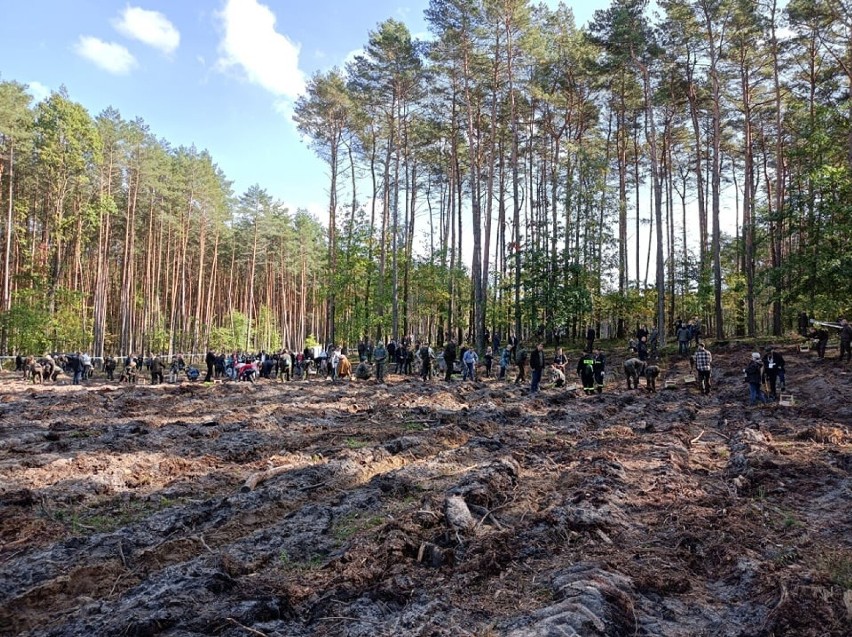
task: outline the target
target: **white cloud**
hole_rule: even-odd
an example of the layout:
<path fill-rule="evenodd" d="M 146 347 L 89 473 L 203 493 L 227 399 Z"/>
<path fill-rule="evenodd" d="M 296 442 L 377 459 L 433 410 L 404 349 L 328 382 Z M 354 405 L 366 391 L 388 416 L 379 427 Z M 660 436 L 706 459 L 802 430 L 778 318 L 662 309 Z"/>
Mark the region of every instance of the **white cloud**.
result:
<path fill-rule="evenodd" d="M 343 59 L 343 65 L 346 66 L 354 62 L 358 56 L 363 56 L 367 53 L 364 48 L 359 48 L 349 52 Z"/>
<path fill-rule="evenodd" d="M 298 66 L 300 47 L 285 36 L 275 30 L 276 16 L 269 8 L 255 0 L 226 0 L 224 9 L 218 14 L 224 29 L 224 35 L 220 45 L 220 57 L 217 63 L 218 70 L 241 69 L 249 81 L 259 85 L 276 96 L 294 99 L 305 89 L 305 78 Z"/>
<path fill-rule="evenodd" d="M 35 102 L 40 102 L 49 96 L 51 92 L 47 86 L 37 81 L 28 82 L 28 92 L 34 98 Z"/>
<path fill-rule="evenodd" d="M 118 32 L 129 38 L 138 40 L 161 51 L 166 54 L 171 54 L 178 48 L 180 41 L 180 33 L 168 19 L 161 13 L 136 7 L 127 6 L 118 17 L 111 22 Z"/>
<path fill-rule="evenodd" d="M 82 57 L 92 62 L 104 70 L 114 74 L 121 75 L 128 74 L 137 64 L 136 58 L 123 46 L 116 43 L 109 43 L 92 36 L 81 36 L 75 46 L 76 53 Z"/>

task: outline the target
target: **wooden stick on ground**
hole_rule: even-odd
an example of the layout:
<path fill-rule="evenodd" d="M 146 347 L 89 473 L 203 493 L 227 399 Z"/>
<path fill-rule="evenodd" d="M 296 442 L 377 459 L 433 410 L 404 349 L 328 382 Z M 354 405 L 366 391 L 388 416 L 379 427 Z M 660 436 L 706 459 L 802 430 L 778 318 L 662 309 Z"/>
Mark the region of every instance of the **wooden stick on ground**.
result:
<path fill-rule="evenodd" d="M 278 467 L 274 467 L 270 469 L 252 474 L 247 479 L 241 488 L 241 492 L 249 492 L 253 490 L 261 483 L 288 471 L 294 469 L 293 465 L 283 465 Z"/>

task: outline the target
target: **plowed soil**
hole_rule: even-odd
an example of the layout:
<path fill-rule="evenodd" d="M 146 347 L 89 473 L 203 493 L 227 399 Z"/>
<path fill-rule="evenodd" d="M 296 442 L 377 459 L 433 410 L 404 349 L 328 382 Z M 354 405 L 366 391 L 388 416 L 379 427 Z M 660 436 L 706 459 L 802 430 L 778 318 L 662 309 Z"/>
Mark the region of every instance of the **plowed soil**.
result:
<path fill-rule="evenodd" d="M 0 378 L 0 634 L 37 636 L 122 635 L 322 636 L 463 635 L 524 637 L 577 636 L 849 636 L 852 627 L 852 366 L 785 349 L 791 406 L 750 407 L 742 374 L 750 349 L 714 347 L 714 389 L 708 397 L 681 380 L 689 368 L 684 359 L 663 360 L 666 376 L 679 382 L 654 394 L 627 389 L 620 373 L 611 374 L 600 397 L 550 387 L 533 397 L 526 388 L 494 380 L 447 383 L 390 375 L 388 384 L 320 381 L 118 386 L 96 379 L 87 386 L 31 385 L 7 371 Z"/>

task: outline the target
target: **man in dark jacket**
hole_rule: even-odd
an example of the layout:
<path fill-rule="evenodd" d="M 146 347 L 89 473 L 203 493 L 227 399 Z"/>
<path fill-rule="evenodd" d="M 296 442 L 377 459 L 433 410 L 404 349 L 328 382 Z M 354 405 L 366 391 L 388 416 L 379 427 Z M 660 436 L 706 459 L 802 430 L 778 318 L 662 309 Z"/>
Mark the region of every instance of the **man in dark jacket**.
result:
<path fill-rule="evenodd" d="M 532 353 L 530 360 L 530 365 L 532 377 L 531 380 L 531 393 L 533 394 L 539 391 L 542 374 L 545 364 L 545 358 L 543 348 L 544 347 L 543 343 L 539 342 L 536 348 Z"/>
<path fill-rule="evenodd" d="M 681 323 L 681 324 L 677 331 L 676 335 L 678 342 L 679 350 L 679 354 L 684 355 L 688 355 L 688 345 L 691 339 L 691 332 L 688 326 Z"/>
<path fill-rule="evenodd" d="M 593 347 L 596 336 L 596 332 L 593 327 L 589 327 L 586 334 L 586 352 L 593 352 Z"/>
<path fill-rule="evenodd" d="M 784 373 L 785 363 L 783 357 L 779 352 L 775 352 L 772 346 L 765 347 L 766 354 L 763 358 L 763 373 L 765 378 L 769 385 L 770 398 L 773 400 L 777 399 L 776 388 L 778 378 L 782 379 L 782 390 L 784 386 Z"/>
<path fill-rule="evenodd" d="M 595 393 L 595 377 L 594 372 L 595 358 L 592 352 L 584 352 L 578 361 L 577 372 L 581 379 L 584 391 L 586 395 L 591 395 Z"/>
<path fill-rule="evenodd" d="M 72 354 L 67 357 L 69 371 L 73 373 L 72 383 L 76 385 L 81 384 L 81 380 L 83 371 L 83 364 L 80 351 L 75 354 Z"/>
<path fill-rule="evenodd" d="M 444 349 L 444 360 L 446 367 L 444 381 L 451 381 L 454 363 L 456 359 L 456 354 L 457 354 L 455 341 L 451 338 L 447 343 Z"/>
<path fill-rule="evenodd" d="M 647 336 L 643 336 L 638 339 L 636 353 L 637 351 L 637 356 L 641 361 L 646 362 L 648 358 Z"/>
<path fill-rule="evenodd" d="M 216 358 L 215 354 L 212 350 L 207 352 L 205 359 L 205 362 L 207 366 L 207 373 L 204 382 L 212 382 L 213 375 Z"/>
<path fill-rule="evenodd" d="M 852 361 L 852 327 L 845 318 L 840 321 L 841 328 L 840 333 L 840 349 L 839 360 L 842 361 L 845 353 L 847 356 L 847 363 Z"/>
<path fill-rule="evenodd" d="M 105 359 L 103 368 L 108 380 L 114 381 L 114 373 L 117 365 L 114 357 L 110 356 Z"/>
<path fill-rule="evenodd" d="M 154 385 L 163 383 L 163 364 L 162 359 L 156 355 L 152 357 L 150 366 L 151 384 Z"/>

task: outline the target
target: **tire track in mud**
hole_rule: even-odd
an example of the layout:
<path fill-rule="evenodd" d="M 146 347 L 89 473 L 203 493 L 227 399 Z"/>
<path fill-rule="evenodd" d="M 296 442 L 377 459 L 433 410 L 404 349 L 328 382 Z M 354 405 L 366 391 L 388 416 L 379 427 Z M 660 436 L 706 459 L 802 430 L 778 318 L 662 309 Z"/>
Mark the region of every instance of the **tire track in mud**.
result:
<path fill-rule="evenodd" d="M 37 616 L 48 598 L 55 617 L 64 610 L 79 605 L 80 599 L 103 597 L 105 582 L 114 581 L 109 595 L 122 595 L 142 581 L 172 580 L 176 577 L 175 568 L 192 570 L 212 553 L 252 555 L 251 564 L 266 563 L 285 550 L 297 560 L 305 549 L 276 547 L 265 557 L 257 557 L 258 536 L 294 537 L 294 530 L 286 519 L 295 515 L 298 521 L 300 509 L 308 503 L 310 520 L 326 517 L 332 522 L 337 515 L 339 492 L 352 490 L 374 477 L 396 469 L 410 460 L 387 451 L 408 452 L 416 445 L 410 440 L 397 441 L 374 449 L 343 450 L 334 460 L 308 458 L 308 467 L 278 477 L 255 492 L 229 495 L 221 500 L 183 507 L 177 512 L 165 511 L 146 519 L 138 528 L 125 527 L 116 534 L 98 535 L 82 545 L 76 537 L 65 547 L 52 547 L 49 552 L 33 554 L 29 560 L 18 561 L 16 571 L 28 573 L 25 590 L 6 587 L 2 592 L 16 610 L 13 615 L 0 614 L 0 626 L 12 626 L 16 631 L 32 627 L 25 618 Z M 6 583 L 24 580 L 1 566 L 0 575 Z M 308 494 L 331 494 L 325 506 L 318 506 Z M 79 561 L 86 555 L 87 567 L 69 571 L 62 565 Z M 329 531 L 327 525 L 312 530 L 315 536 Z M 292 494 L 304 491 L 304 497 L 294 498 Z M 345 505 L 343 516 L 352 506 Z M 113 557 L 120 554 L 120 563 Z"/>

